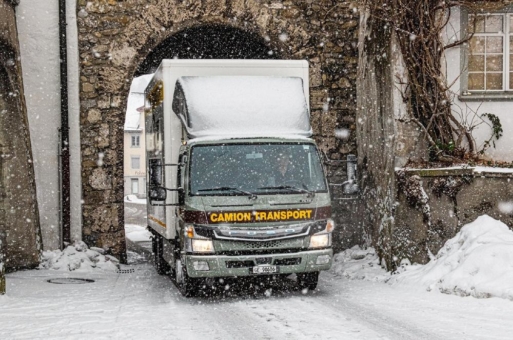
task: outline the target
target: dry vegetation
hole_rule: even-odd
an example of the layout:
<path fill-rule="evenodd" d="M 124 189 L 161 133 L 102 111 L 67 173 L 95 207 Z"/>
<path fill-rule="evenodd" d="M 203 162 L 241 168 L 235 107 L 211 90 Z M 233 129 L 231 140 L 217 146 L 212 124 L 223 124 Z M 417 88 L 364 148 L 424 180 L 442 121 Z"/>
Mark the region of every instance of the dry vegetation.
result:
<path fill-rule="evenodd" d="M 395 32 L 402 54 L 408 79 L 403 92 L 403 97 L 409 111 L 409 121 L 414 122 L 423 131 L 424 135 L 430 146 L 430 162 L 455 163 L 478 161 L 479 150 L 476 150 L 475 142 L 471 134 L 471 127 L 462 125 L 451 113 L 451 97 L 448 90 L 450 85 L 446 82 L 442 69 L 442 60 L 445 50 L 462 44 L 468 41 L 472 36 L 464 36 L 461 40 L 445 45 L 442 34 L 448 22 L 451 11 L 455 6 L 464 6 L 472 13 L 484 12 L 502 7 L 511 1 L 477 1 L 463 0 L 459 1 L 443 0 L 367 0 L 366 5 L 370 14 L 370 20 L 378 20 L 385 23 L 385 27 Z"/>

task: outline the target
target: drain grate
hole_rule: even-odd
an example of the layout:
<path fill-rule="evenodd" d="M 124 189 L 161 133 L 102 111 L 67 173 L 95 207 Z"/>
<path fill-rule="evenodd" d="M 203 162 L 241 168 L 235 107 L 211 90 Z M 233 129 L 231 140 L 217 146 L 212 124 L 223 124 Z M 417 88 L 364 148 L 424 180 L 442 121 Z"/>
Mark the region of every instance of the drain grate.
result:
<path fill-rule="evenodd" d="M 95 281 L 91 279 L 77 278 L 54 278 L 56 279 L 51 279 L 47 280 L 47 282 L 55 284 L 82 284 L 91 283 L 95 282 Z"/>
<path fill-rule="evenodd" d="M 129 269 L 117 269 L 116 273 L 123 274 L 130 274 L 135 272 L 135 269 L 131 268 Z"/>

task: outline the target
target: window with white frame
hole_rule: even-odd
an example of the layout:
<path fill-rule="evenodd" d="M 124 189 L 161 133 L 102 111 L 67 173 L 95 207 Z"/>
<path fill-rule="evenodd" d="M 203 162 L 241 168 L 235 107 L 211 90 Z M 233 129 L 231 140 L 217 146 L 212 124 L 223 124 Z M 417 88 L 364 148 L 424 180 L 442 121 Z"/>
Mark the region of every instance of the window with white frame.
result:
<path fill-rule="evenodd" d="M 140 169 L 140 156 L 132 156 L 131 159 L 131 168 L 134 169 Z"/>
<path fill-rule="evenodd" d="M 140 135 L 132 135 L 131 138 L 131 147 L 136 147 L 136 148 L 140 147 Z"/>
<path fill-rule="evenodd" d="M 513 90 L 513 72 L 510 72 L 510 63 L 513 68 L 513 14 L 504 13 L 487 14 L 469 15 L 468 20 L 468 33 L 475 32 L 469 42 L 468 65 L 468 83 L 467 87 L 468 91 L 485 91 L 489 92 L 508 91 Z"/>

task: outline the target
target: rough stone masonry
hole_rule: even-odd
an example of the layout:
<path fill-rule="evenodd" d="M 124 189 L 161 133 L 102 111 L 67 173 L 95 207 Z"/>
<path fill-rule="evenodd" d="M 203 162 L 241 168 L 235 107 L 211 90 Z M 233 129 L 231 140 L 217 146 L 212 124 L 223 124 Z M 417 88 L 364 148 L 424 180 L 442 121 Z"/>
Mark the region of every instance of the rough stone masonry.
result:
<path fill-rule="evenodd" d="M 123 126 L 126 102 L 130 84 L 135 72 L 151 51 L 157 48 L 176 35 L 197 27 L 213 25 L 235 28 L 243 34 L 248 33 L 267 44 L 270 57 L 278 55 L 284 59 L 306 59 L 310 61 L 311 115 L 315 138 L 323 152 L 333 159 L 344 159 L 347 154 L 356 152 L 355 129 L 355 85 L 358 57 L 357 44 L 358 18 L 357 3 L 334 0 L 301 0 L 295 1 L 263 0 L 207 0 L 203 1 L 175 0 L 79 0 L 77 8 L 79 36 L 81 123 L 81 145 L 83 192 L 83 238 L 89 245 L 109 249 L 115 255 L 124 255 L 123 176 Z M 334 135 L 335 128 L 346 128 L 352 132 L 348 140 L 337 140 Z M 100 152 L 104 154 L 102 166 L 97 163 Z"/>
<path fill-rule="evenodd" d="M 2 288 L 3 263 L 7 269 L 24 268 L 38 266 L 41 249 L 41 239 L 39 217 L 36 195 L 36 190 L 26 106 L 22 80 L 19 45 L 15 16 L 15 7 L 18 1 L 10 0 L 0 0 L 0 245 L 0 253 L 8 254 L 4 263 L 0 254 L 0 292 Z"/>

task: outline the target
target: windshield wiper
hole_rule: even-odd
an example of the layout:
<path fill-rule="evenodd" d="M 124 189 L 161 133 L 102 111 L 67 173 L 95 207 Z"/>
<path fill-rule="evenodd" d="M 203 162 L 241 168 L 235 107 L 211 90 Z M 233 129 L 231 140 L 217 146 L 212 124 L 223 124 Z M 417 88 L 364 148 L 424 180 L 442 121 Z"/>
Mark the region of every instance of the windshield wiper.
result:
<path fill-rule="evenodd" d="M 229 187 L 225 186 L 226 187 L 219 187 L 204 189 L 199 189 L 198 192 L 202 192 L 221 191 L 229 191 L 241 193 L 249 196 L 250 199 L 255 199 L 258 197 L 255 194 L 247 191 L 241 190 L 237 188 L 233 187 Z"/>
<path fill-rule="evenodd" d="M 269 186 L 256 188 L 259 190 L 274 190 L 272 189 L 279 190 L 284 190 L 288 189 L 289 190 L 293 190 L 297 192 L 306 193 L 308 197 L 313 197 L 315 196 L 315 192 L 314 191 L 310 191 L 306 189 L 300 188 L 293 186 L 285 185 L 281 185 L 283 186 Z"/>

